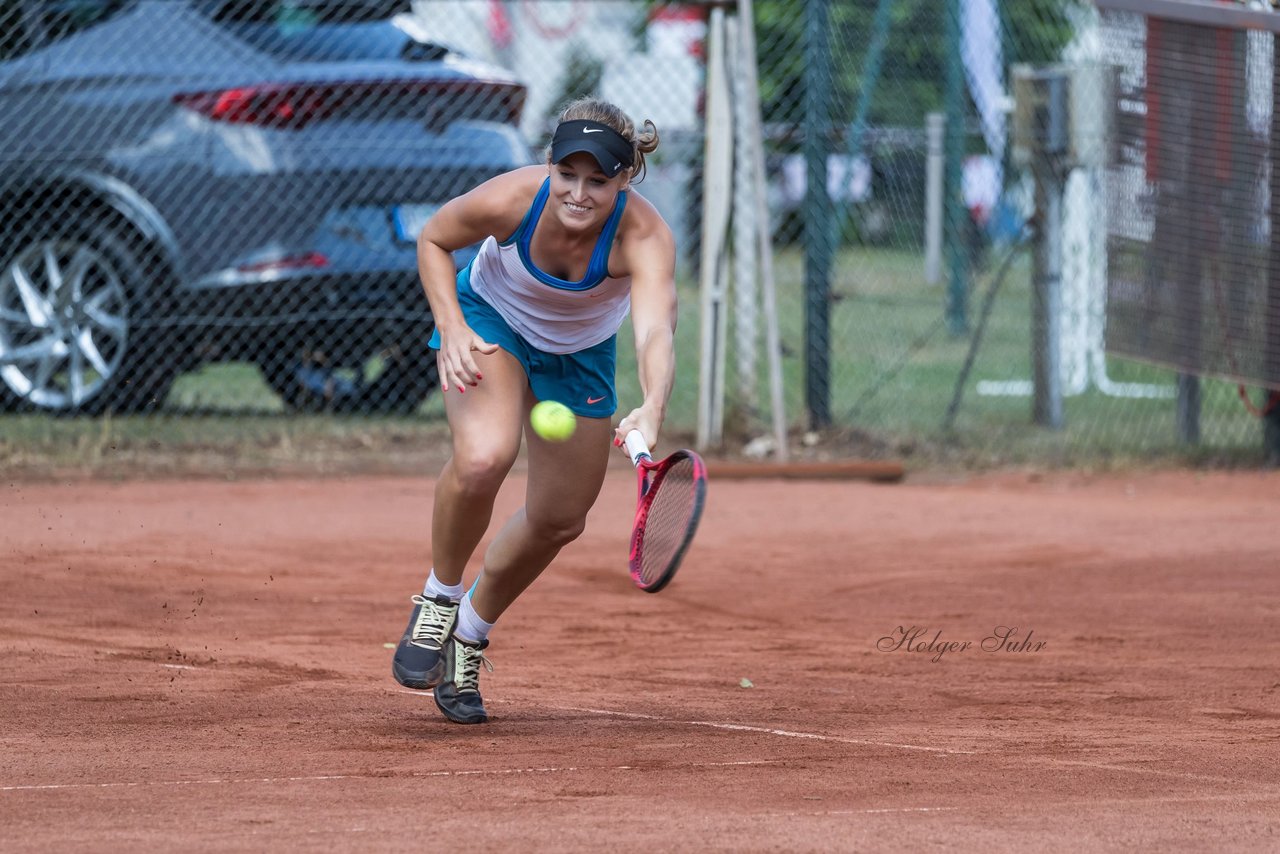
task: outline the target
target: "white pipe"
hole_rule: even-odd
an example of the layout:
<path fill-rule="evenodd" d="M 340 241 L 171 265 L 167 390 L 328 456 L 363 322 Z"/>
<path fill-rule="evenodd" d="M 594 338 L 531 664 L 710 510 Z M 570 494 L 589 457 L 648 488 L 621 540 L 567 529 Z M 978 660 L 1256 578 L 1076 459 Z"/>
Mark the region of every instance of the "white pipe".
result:
<path fill-rule="evenodd" d="M 943 186 L 945 155 L 944 147 L 945 127 L 945 113 L 936 112 L 926 115 L 927 154 L 926 169 L 925 265 L 925 281 L 932 286 L 941 282 L 943 238 Z"/>

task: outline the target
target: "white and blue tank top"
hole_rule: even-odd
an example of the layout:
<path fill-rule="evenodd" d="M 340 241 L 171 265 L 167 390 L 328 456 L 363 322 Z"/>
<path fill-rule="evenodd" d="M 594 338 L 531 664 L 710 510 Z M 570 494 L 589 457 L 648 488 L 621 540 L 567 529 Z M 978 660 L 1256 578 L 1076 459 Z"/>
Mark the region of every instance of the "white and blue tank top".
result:
<path fill-rule="evenodd" d="M 626 203 L 627 191 L 619 191 L 614 207 L 595 244 L 585 276 L 579 281 L 566 281 L 538 269 L 529 255 L 532 235 L 550 194 L 547 178 L 514 234 L 500 243 L 493 235 L 486 239 L 471 264 L 470 285 L 522 338 L 534 347 L 547 353 L 566 354 L 584 350 L 615 336 L 630 309 L 631 277 L 609 277 L 608 259 Z"/>

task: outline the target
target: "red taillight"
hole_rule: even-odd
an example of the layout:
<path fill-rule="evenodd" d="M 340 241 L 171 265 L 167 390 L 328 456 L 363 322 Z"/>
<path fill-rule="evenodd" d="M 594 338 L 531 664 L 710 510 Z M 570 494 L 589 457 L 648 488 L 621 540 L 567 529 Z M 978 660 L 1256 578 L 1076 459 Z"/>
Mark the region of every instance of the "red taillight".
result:
<path fill-rule="evenodd" d="M 419 116 L 431 126 L 455 120 L 481 118 L 517 124 L 523 107 L 525 91 L 521 85 L 480 81 L 359 81 L 316 84 L 266 84 L 173 95 L 174 102 L 216 121 L 295 129 L 356 107 L 362 112 L 395 116 Z"/>
<path fill-rule="evenodd" d="M 331 112 L 338 105 L 331 87 L 299 86 L 255 86 L 205 92 L 179 94 L 174 96 L 175 102 L 215 120 L 236 123 L 254 124 L 272 127 L 287 127 L 298 128 Z"/>
<path fill-rule="evenodd" d="M 243 273 L 284 272 L 297 270 L 322 268 L 329 266 L 329 259 L 323 254 L 315 251 L 303 254 L 287 256 L 271 260 L 239 265 L 236 269 Z"/>

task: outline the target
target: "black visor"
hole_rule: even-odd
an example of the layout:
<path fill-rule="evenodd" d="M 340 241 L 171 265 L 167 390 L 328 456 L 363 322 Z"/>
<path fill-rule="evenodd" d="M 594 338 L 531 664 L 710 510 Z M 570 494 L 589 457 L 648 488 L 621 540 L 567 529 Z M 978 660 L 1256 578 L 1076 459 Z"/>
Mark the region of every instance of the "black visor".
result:
<path fill-rule="evenodd" d="M 551 163 L 559 163 L 572 154 L 585 151 L 593 156 L 605 174 L 611 178 L 617 175 L 623 168 L 632 166 L 634 162 L 634 150 L 632 144 L 609 126 L 588 120 L 563 121 L 556 129 L 551 146 Z"/>

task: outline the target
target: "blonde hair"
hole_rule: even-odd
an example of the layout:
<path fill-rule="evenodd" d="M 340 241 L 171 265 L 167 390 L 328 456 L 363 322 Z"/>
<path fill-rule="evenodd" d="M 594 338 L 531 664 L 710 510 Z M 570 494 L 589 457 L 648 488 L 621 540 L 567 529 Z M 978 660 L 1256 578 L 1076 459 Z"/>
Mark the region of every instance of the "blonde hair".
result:
<path fill-rule="evenodd" d="M 645 119 L 642 131 L 638 133 L 632 120 L 616 105 L 598 98 L 584 97 L 570 102 L 560 113 L 558 123 L 577 120 L 593 121 L 609 126 L 632 144 L 634 152 L 631 174 L 634 184 L 642 180 L 646 171 L 645 155 L 654 151 L 659 143 L 658 130 L 651 120 Z"/>

